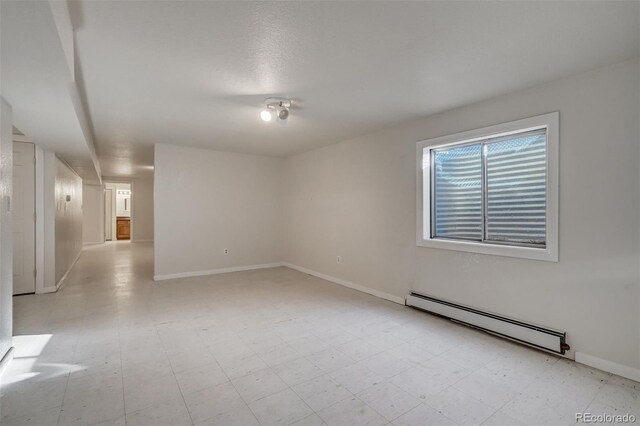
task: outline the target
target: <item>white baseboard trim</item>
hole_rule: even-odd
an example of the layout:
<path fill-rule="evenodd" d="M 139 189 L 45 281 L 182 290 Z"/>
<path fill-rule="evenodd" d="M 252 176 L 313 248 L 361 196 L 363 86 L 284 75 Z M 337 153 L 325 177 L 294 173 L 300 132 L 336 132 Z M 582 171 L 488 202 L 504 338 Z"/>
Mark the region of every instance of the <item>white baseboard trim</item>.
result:
<path fill-rule="evenodd" d="M 263 269 L 283 266 L 282 262 L 276 262 L 277 263 L 260 264 L 244 266 L 223 268 L 208 270 L 167 274 L 154 275 L 154 281 L 168 280 L 171 279 L 192 277 L 199 276 L 212 275 L 235 272 L 246 271 L 258 269 Z"/>
<path fill-rule="evenodd" d="M 135 243 L 145 243 L 152 242 L 155 240 L 151 239 L 135 239 L 131 241 Z"/>
<path fill-rule="evenodd" d="M 0 361 L 0 376 L 1 378 L 3 374 L 9 364 L 13 359 L 14 355 L 14 347 L 10 347 L 6 354 L 4 356 Z"/>
<path fill-rule="evenodd" d="M 69 274 L 77 262 L 80 257 L 82 253 L 82 249 L 77 255 L 76 257 L 65 273 L 56 284 L 55 289 L 56 287 L 55 291 L 59 290 L 59 289 L 62 285 Z M 44 288 L 47 289 L 47 287 Z M 52 291 L 47 291 L 50 292 Z"/>
<path fill-rule="evenodd" d="M 289 263 L 283 262 L 283 266 L 329 281 L 333 283 L 337 284 L 387 300 L 403 305 L 405 304 L 405 299 L 391 294 L 373 289 L 338 278 L 331 276 L 306 268 Z"/>
<path fill-rule="evenodd" d="M 582 364 L 624 377 L 636 381 L 640 381 L 640 369 L 635 368 L 597 357 L 595 356 L 579 352 L 575 352 L 575 361 Z"/>
<path fill-rule="evenodd" d="M 88 246 L 95 245 L 104 244 L 104 241 L 99 241 L 101 242 L 85 242 L 84 241 L 83 246 Z"/>
<path fill-rule="evenodd" d="M 320 278 L 333 283 L 337 284 L 390 301 L 403 305 L 405 304 L 405 299 L 391 294 L 373 289 L 338 278 L 331 276 L 306 268 L 285 262 L 278 262 L 274 263 L 262 264 L 225 268 L 169 274 L 162 274 L 154 275 L 154 281 L 159 281 L 172 279 L 193 277 L 200 276 L 213 275 L 225 273 L 246 271 L 250 270 L 271 268 L 283 266 Z"/>

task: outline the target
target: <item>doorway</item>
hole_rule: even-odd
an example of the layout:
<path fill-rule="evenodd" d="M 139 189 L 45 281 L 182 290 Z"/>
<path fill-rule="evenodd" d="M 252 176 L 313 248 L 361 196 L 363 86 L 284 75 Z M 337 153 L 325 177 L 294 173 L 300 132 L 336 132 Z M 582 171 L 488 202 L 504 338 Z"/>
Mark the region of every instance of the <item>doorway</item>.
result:
<path fill-rule="evenodd" d="M 11 203 L 13 247 L 13 295 L 35 293 L 36 288 L 35 223 L 35 147 L 33 143 L 14 141 L 13 146 L 13 199 Z"/>
<path fill-rule="evenodd" d="M 130 183 L 105 183 L 105 241 L 130 241 L 131 239 L 133 225 L 132 220 L 132 188 Z"/>

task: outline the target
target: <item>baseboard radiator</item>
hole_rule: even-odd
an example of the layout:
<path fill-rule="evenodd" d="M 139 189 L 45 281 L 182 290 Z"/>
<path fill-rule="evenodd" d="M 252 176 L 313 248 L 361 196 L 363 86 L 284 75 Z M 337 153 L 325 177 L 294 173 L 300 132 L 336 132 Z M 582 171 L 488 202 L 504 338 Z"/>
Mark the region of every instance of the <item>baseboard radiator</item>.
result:
<path fill-rule="evenodd" d="M 406 305 L 444 317 L 530 346 L 556 353 L 563 354 L 570 349 L 566 342 L 566 333 L 512 319 L 432 297 L 411 292 L 406 298 Z"/>

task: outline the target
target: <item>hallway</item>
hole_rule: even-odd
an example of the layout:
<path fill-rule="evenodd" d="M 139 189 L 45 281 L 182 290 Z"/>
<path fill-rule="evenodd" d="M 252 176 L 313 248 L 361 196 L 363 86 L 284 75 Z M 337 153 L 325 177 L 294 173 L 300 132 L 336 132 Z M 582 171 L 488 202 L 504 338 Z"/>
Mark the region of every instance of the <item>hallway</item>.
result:
<path fill-rule="evenodd" d="M 351 424 L 566 424 L 574 423 L 576 412 L 590 411 L 595 414 L 639 413 L 640 391 L 638 383 L 517 345 L 427 314 L 323 281 L 289 269 L 279 268 L 156 282 L 152 281 L 153 244 L 120 242 L 87 247 L 58 294 L 15 297 L 15 358 L 5 376 L 1 404 L 2 425 L 79 425 L 304 424 L 346 425 Z"/>

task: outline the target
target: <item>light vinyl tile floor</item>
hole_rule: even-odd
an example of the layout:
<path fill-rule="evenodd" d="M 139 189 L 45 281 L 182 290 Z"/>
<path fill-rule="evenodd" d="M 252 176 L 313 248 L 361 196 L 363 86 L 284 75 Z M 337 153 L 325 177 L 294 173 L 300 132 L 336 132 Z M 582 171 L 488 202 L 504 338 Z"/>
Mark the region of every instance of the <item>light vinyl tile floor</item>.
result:
<path fill-rule="evenodd" d="M 150 243 L 117 243 L 87 247 L 58 293 L 14 297 L 15 358 L 3 377 L 0 411 L 1 425 L 324 425 L 449 425 L 460 424 L 511 425 L 574 424 L 576 412 L 640 415 L 640 384 L 473 330 L 430 315 L 339 286 L 283 267 L 229 274 L 152 282 L 153 247 Z"/>

